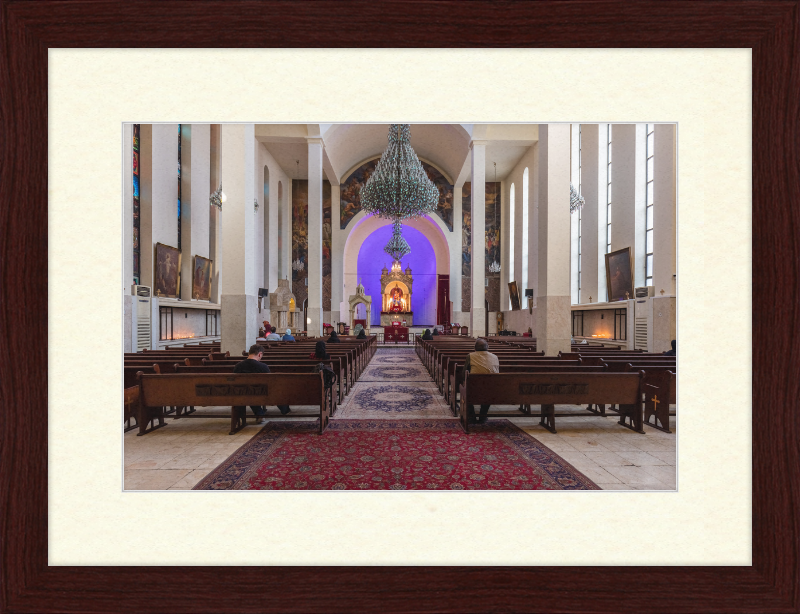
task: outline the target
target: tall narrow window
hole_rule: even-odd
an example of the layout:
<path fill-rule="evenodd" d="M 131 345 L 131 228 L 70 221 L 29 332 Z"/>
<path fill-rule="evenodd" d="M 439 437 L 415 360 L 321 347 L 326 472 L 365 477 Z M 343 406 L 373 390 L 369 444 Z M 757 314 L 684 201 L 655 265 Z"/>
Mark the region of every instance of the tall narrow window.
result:
<path fill-rule="evenodd" d="M 182 133 L 180 124 L 178 124 L 178 146 L 177 177 L 178 184 L 177 197 L 177 245 L 179 252 L 182 246 L 181 243 L 181 139 Z"/>
<path fill-rule="evenodd" d="M 578 209 L 578 254 L 577 277 L 578 298 L 578 302 L 580 302 L 581 279 L 581 233 L 582 207 Z M 578 195 L 582 194 L 581 167 L 582 150 L 581 131 L 581 127 L 579 124 L 578 137 Z"/>
<path fill-rule="evenodd" d="M 612 209 L 612 124 L 607 124 L 607 200 L 606 211 L 607 215 L 606 242 L 606 253 L 611 253 L 611 227 L 612 219 L 611 215 Z"/>
<path fill-rule="evenodd" d="M 527 166 L 523 173 L 523 183 L 522 190 L 523 194 L 522 201 L 522 248 L 521 253 L 522 263 L 522 272 L 520 293 L 524 297 L 524 290 L 528 288 L 528 251 L 529 247 L 528 238 L 529 178 L 529 172 Z"/>
<path fill-rule="evenodd" d="M 515 215 L 515 185 L 512 183 L 510 187 L 509 210 L 509 275 L 508 282 L 513 282 L 515 277 L 514 272 L 514 249 Z M 510 298 L 509 299 L 509 305 L 511 305 Z"/>
<path fill-rule="evenodd" d="M 646 164 L 646 239 L 645 252 L 646 256 L 645 261 L 645 285 L 652 285 L 653 267 L 653 205 L 654 201 L 653 197 L 654 161 L 654 124 L 647 124 L 646 152 L 647 159 Z"/>
<path fill-rule="evenodd" d="M 140 275 L 140 202 L 139 169 L 140 137 L 140 124 L 134 124 L 133 127 L 133 278 L 134 284 L 139 285 Z"/>

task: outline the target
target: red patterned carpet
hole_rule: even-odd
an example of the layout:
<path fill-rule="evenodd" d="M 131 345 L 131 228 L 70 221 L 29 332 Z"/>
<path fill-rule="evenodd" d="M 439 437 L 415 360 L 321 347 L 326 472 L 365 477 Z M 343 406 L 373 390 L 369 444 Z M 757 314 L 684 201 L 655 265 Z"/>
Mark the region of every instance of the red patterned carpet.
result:
<path fill-rule="evenodd" d="M 316 422 L 270 422 L 253 438 L 195 486 L 196 490 L 234 489 L 239 490 L 414 490 L 595 490 L 598 486 L 563 459 L 507 420 L 490 420 L 484 425 L 476 425 L 473 434 L 465 435 L 456 420 L 333 420 L 323 436 L 316 434 Z"/>

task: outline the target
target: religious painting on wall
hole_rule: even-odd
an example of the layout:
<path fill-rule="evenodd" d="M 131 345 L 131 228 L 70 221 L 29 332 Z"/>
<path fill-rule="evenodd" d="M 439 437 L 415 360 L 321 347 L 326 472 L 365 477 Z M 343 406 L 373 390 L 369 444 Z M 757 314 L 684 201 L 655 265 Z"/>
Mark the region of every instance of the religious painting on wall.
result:
<path fill-rule="evenodd" d="M 609 301 L 629 300 L 634 297 L 633 286 L 632 269 L 630 255 L 630 248 L 627 247 L 605 255 L 607 289 Z"/>
<path fill-rule="evenodd" d="M 331 283 L 332 261 L 332 212 L 331 185 L 329 181 L 323 180 L 322 190 L 323 206 L 322 241 L 322 251 L 323 303 L 322 307 L 324 311 L 331 311 Z"/>
<path fill-rule="evenodd" d="M 521 305 L 518 287 L 516 280 L 508 283 L 509 292 L 509 296 L 511 301 L 512 307 L 512 311 L 516 311 L 521 310 Z"/>
<path fill-rule="evenodd" d="M 192 298 L 198 300 L 210 300 L 210 292 L 213 262 L 212 260 L 195 255 L 194 260 L 193 273 Z"/>
<path fill-rule="evenodd" d="M 421 161 L 421 164 L 428 177 L 438 189 L 440 194 L 439 203 L 436 212 L 445 224 L 449 231 L 453 232 L 453 185 L 449 183 L 442 173 L 430 164 Z"/>
<path fill-rule="evenodd" d="M 307 298 L 307 287 L 306 282 L 308 271 L 308 180 L 292 180 L 292 292 L 300 303 Z M 298 269 L 298 265 L 303 267 Z"/>
<path fill-rule="evenodd" d="M 374 171 L 380 158 L 377 158 L 365 163 L 352 172 L 350 176 L 340 185 L 340 229 L 345 229 L 350 221 L 361 209 L 359 194 L 361 188 L 367 181 Z"/>
<path fill-rule="evenodd" d="M 140 244 L 139 240 L 140 232 L 140 212 L 139 169 L 140 137 L 140 124 L 133 124 L 133 131 L 132 173 L 133 183 L 133 278 L 134 284 L 138 285 L 140 277 Z"/>
<path fill-rule="evenodd" d="M 178 298 L 180 289 L 180 277 L 181 255 L 180 251 L 176 248 L 158 242 L 155 247 L 155 281 L 154 296 L 172 298 Z"/>
<path fill-rule="evenodd" d="M 485 254 L 485 272 L 487 276 L 491 275 L 489 268 L 493 262 L 499 263 L 501 258 L 500 251 L 500 229 L 501 222 L 500 199 L 500 182 L 485 182 L 485 239 L 486 243 Z"/>

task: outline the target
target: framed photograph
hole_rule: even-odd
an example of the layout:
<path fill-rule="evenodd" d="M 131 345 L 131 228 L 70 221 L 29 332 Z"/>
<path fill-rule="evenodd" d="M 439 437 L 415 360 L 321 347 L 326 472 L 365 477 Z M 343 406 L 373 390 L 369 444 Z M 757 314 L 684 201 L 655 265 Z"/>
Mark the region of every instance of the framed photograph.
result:
<path fill-rule="evenodd" d="M 512 306 L 512 310 L 516 311 L 521 309 L 520 297 L 516 280 L 508 283 L 509 290 L 509 294 Z"/>
<path fill-rule="evenodd" d="M 44 363 L 44 369 L 28 369 L 17 359 L 32 345 L 45 347 L 58 341 L 45 317 L 31 318 L 30 313 L 46 313 L 60 285 L 57 282 L 68 275 L 74 286 L 77 267 L 57 273 L 66 250 L 52 241 L 60 226 L 47 200 L 56 201 L 57 189 L 48 195 L 48 146 L 56 150 L 59 142 L 41 128 L 49 123 L 51 132 L 66 116 L 48 116 L 48 98 L 54 111 L 53 76 L 73 88 L 101 78 L 97 72 L 60 76 L 56 61 L 48 67 L 48 55 L 70 47 L 209 47 L 209 30 L 215 47 L 244 47 L 246 52 L 268 43 L 276 55 L 292 48 L 347 46 L 354 20 L 341 19 L 330 27 L 331 19 L 354 13 L 367 25 L 358 43 L 369 47 L 453 47 L 453 55 L 465 54 L 469 46 L 514 46 L 520 56 L 526 47 L 551 47 L 540 51 L 561 55 L 561 47 L 585 46 L 600 55 L 610 43 L 637 56 L 650 47 L 695 56 L 701 82 L 705 51 L 718 47 L 752 50 L 752 71 L 744 75 L 752 90 L 752 269 L 760 272 L 741 289 L 752 291 L 752 356 L 738 351 L 734 363 L 740 372 L 749 375 L 751 359 L 753 391 L 743 402 L 752 404 L 753 415 L 769 414 L 740 438 L 752 442 L 752 472 L 740 476 L 730 470 L 723 473 L 726 481 L 752 481 L 752 522 L 730 524 L 730 535 L 746 533 L 752 543 L 752 561 L 706 564 L 701 560 L 661 564 L 656 558 L 619 563 L 589 559 L 569 566 L 559 566 L 557 548 L 579 542 L 573 526 L 551 540 L 556 558 L 537 565 L 508 565 L 501 557 L 446 564 L 387 564 L 377 558 L 393 532 L 373 530 L 366 540 L 357 533 L 347 541 L 355 551 L 375 552 L 376 560 L 348 567 L 311 559 L 301 565 L 265 559 L 263 565 L 238 565 L 235 549 L 209 562 L 187 559 L 191 565 L 163 566 L 157 552 L 152 559 L 131 559 L 120 541 L 119 556 L 89 566 L 52 562 L 54 544 L 60 531 L 52 515 L 72 511 L 53 492 L 67 470 L 48 464 L 48 456 L 64 448 L 64 438 L 74 432 L 53 421 L 50 428 L 20 428 L 17 421 L 1 421 L 2 436 L 15 444 L 0 447 L 0 491 L 4 519 L 1 611 L 139 612 L 153 608 L 154 589 L 169 580 L 168 574 L 181 578 L 168 591 L 157 591 L 159 610 L 211 612 L 235 608 L 243 612 L 373 609 L 427 611 L 574 611 L 581 608 L 607 612 L 800 612 L 798 532 L 794 529 L 800 476 L 794 468 L 798 435 L 792 374 L 800 367 L 790 334 L 775 335 L 775 330 L 793 330 L 797 308 L 776 309 L 786 286 L 794 287 L 799 279 L 795 225 L 791 221 L 800 199 L 797 139 L 785 138 L 795 124 L 798 90 L 797 17 L 800 3 L 520 3 L 513 18 L 531 27 L 510 29 L 489 3 L 472 2 L 462 14 L 453 2 L 431 2 L 422 6 L 389 4 L 364 8 L 355 3 L 319 3 L 312 11 L 294 3 L 273 3 L 269 11 L 197 10 L 174 2 L 153 3 L 146 17 L 159 28 L 131 27 L 141 22 L 141 6 L 103 5 L 103 11 L 87 3 L 3 2 L 6 45 L 0 61 L 6 87 L 0 89 L 1 120 L 15 138 L 6 140 L 4 152 L 11 151 L 7 194 L 24 194 L 30 206 L 12 207 L 7 198 L 0 209 L 2 239 L 18 258 L 0 260 L 6 293 L 26 300 L 8 301 L 3 317 L 24 325 L 2 327 L 6 349 L 0 363 L 14 385 L 3 388 L 6 401 L 34 424 L 65 416 L 55 405 L 77 408 L 53 382 L 79 380 Z M 63 341 L 82 341 L 84 320 L 100 331 L 110 328 L 83 305 L 83 314 L 61 300 L 57 329 L 75 334 Z M 691 162 L 725 154 L 734 129 L 690 119 L 681 129 L 702 128 L 710 149 L 699 151 Z M 705 534 L 680 531 L 659 535 L 657 529 L 629 530 L 628 540 L 649 543 L 668 540 L 673 549 L 703 540 Z M 497 527 L 481 527 L 473 532 L 490 541 L 511 543 L 507 551 L 529 549 L 536 527 L 513 527 L 514 533 L 492 533 Z M 434 556 L 440 552 L 425 546 L 440 515 L 423 510 L 417 520 L 427 531 L 403 534 L 402 538 Z M 682 493 L 646 496 L 661 502 L 693 495 L 711 476 L 727 467 L 709 464 L 704 457 L 702 481 L 681 484 Z M 205 511 L 203 493 L 144 495 Z M 108 479 L 108 455 L 92 455 L 90 471 L 106 470 L 98 485 L 117 488 L 122 476 Z M 603 83 L 616 84 L 615 73 L 627 68 L 607 64 L 594 72 L 600 79 L 593 100 L 600 101 Z M 118 126 L 84 149 L 117 153 Z M 571 93 L 566 86 L 547 98 L 549 91 L 543 82 L 542 95 L 515 98 L 543 99 L 550 107 L 569 100 Z M 116 161 L 71 177 L 73 183 L 113 173 L 117 185 Z M 701 517 L 715 508 L 713 489 L 685 514 Z M 116 274 L 118 268 L 89 252 L 94 276 Z M 106 526 L 92 527 L 94 540 L 75 544 L 73 551 L 91 549 L 106 539 Z M 87 229 L 94 219 L 73 214 L 70 238 L 76 249 L 75 230 Z M 272 541 L 268 532 L 247 533 L 257 552 Z M 727 236 L 728 246 L 743 243 L 724 228 L 705 230 L 710 239 Z M 131 544 L 156 532 L 175 539 L 174 530 L 129 531 Z M 164 109 L 142 105 L 136 117 L 172 117 Z M 85 497 L 74 505 L 95 512 L 99 526 L 104 508 Z M 192 83 L 191 75 L 171 70 L 169 88 Z M 706 360 L 725 359 L 726 346 L 716 339 Z M 628 494 L 597 494 L 597 500 L 629 503 Z M 455 549 L 466 533 L 443 524 Z M 725 103 L 711 88 L 698 103 Z M 707 263 L 714 275 L 725 273 L 721 257 Z M 315 546 L 311 539 L 295 543 L 285 538 L 294 551 Z M 440 24 L 434 40 L 420 21 Z M 264 590 L 260 583 L 267 573 L 278 590 Z M 36 285 L 50 279 L 50 292 L 36 292 Z M 520 492 L 513 498 L 523 507 L 530 493 Z M 535 117 L 536 107 L 519 105 L 519 111 Z M 75 371 L 93 366 L 76 358 Z M 292 99 L 291 79 L 281 97 Z M 279 21 L 267 42 L 262 33 Z M 687 248 L 705 242 L 692 239 L 681 244 Z M 716 400 L 714 385 L 707 385 L 709 399 Z M 126 590 L 119 591 L 120 578 L 126 579 Z M 398 514 L 387 514 L 389 521 L 398 522 Z M 582 82 L 586 74 L 567 75 Z M 418 57 L 435 50 L 414 50 Z M 245 74 L 255 84 L 253 68 Z"/>
<path fill-rule="evenodd" d="M 155 281 L 153 291 L 153 295 L 158 297 L 175 298 L 179 298 L 180 284 L 181 253 L 178 249 L 161 243 L 157 243 L 155 249 Z"/>
<path fill-rule="evenodd" d="M 213 261 L 203 257 L 194 255 L 192 290 L 192 298 L 198 300 L 210 300 L 210 290 L 213 267 Z M 261 295 L 258 300 L 261 300 Z"/>
<path fill-rule="evenodd" d="M 605 255 L 606 275 L 606 280 L 609 302 L 632 299 L 634 296 L 632 270 L 630 254 L 630 248 L 627 247 Z"/>

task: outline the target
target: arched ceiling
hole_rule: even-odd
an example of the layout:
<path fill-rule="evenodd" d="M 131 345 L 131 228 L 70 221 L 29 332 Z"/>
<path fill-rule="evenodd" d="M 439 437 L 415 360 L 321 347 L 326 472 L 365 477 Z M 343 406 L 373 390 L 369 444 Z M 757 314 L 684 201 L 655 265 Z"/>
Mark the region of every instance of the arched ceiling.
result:
<path fill-rule="evenodd" d="M 389 124 L 336 124 L 328 127 L 323 137 L 327 154 L 333 168 L 340 180 L 346 179 L 345 174 L 361 162 L 379 155 L 387 148 Z M 419 157 L 430 161 L 441 169 L 452 179 L 458 175 L 469 150 L 469 135 L 463 127 L 457 124 L 411 124 L 411 145 Z"/>
<path fill-rule="evenodd" d="M 255 135 L 258 142 L 263 144 L 290 178 L 306 179 L 308 175 L 308 138 L 322 138 L 324 144 L 323 155 L 323 168 L 326 178 L 334 184 L 340 183 L 359 164 L 381 155 L 386 150 L 389 124 L 350 124 L 255 124 Z M 455 184 L 460 185 L 471 176 L 470 139 L 483 140 L 486 144 L 486 180 L 491 181 L 494 177 L 494 162 L 497 162 L 497 179 L 502 180 L 509 173 L 531 145 L 538 140 L 538 124 L 411 124 L 411 144 L 419 158 L 436 166 Z"/>

